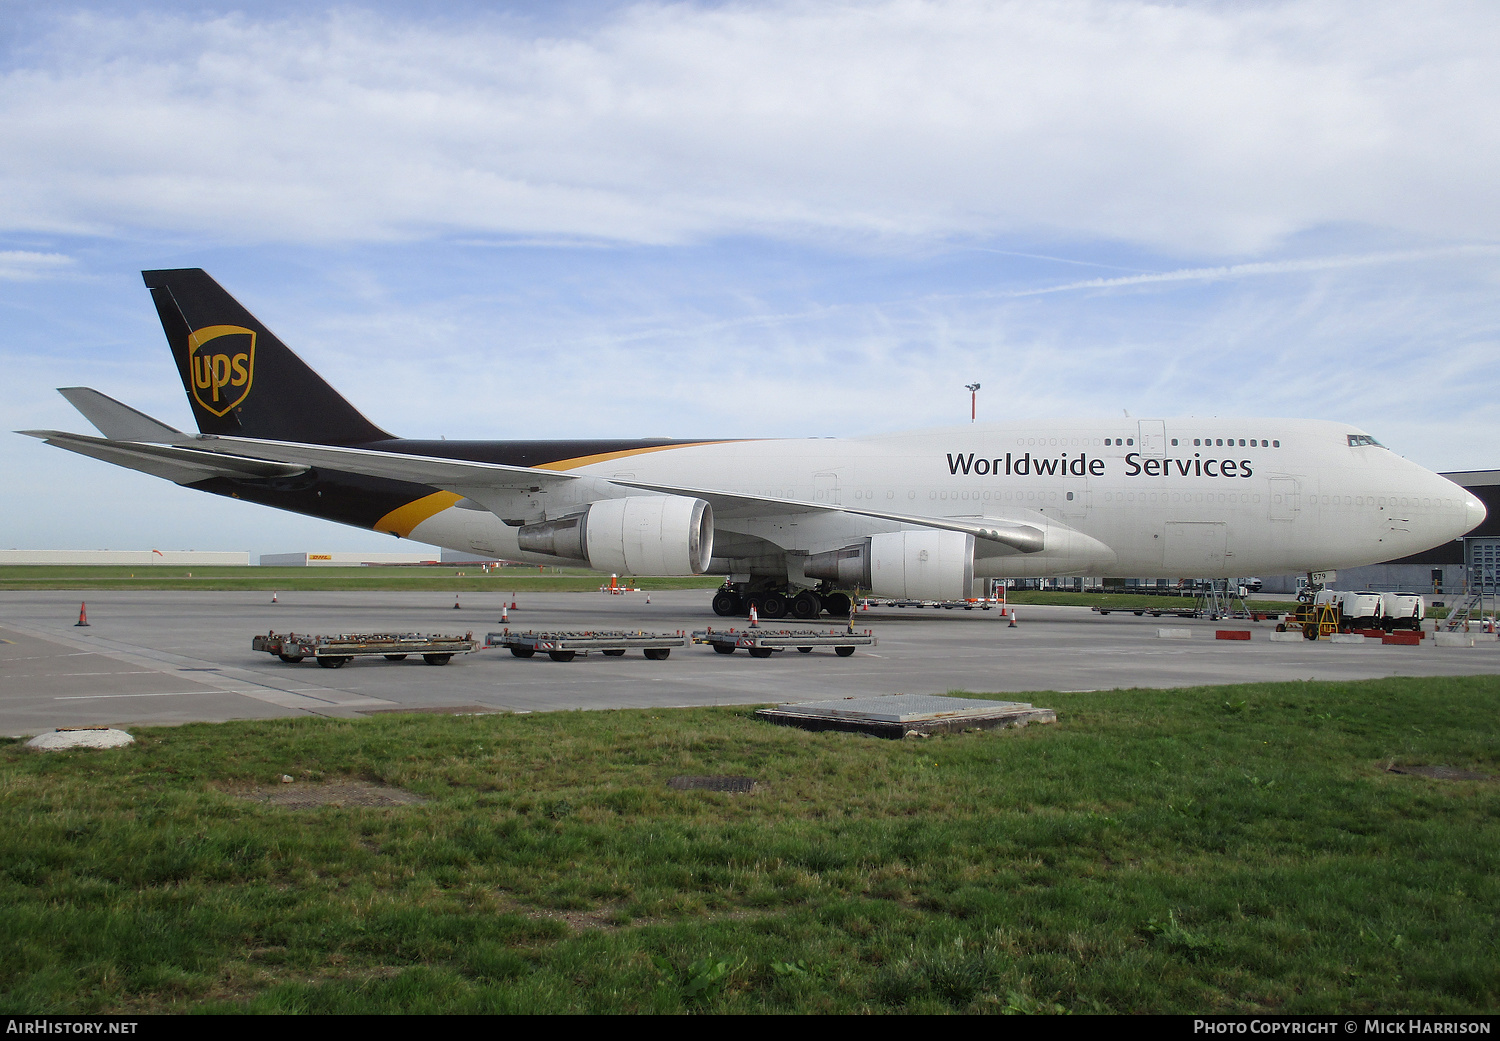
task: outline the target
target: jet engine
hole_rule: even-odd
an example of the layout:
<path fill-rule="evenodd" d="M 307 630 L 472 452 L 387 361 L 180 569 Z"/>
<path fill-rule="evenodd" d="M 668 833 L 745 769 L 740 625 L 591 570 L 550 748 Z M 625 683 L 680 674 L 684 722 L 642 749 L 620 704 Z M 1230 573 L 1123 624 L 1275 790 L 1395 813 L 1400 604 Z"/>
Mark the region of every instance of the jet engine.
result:
<path fill-rule="evenodd" d="M 974 540 L 972 536 L 952 531 L 929 530 L 876 534 L 857 544 L 838 550 L 810 555 L 804 565 L 804 574 L 812 578 L 828 579 L 841 588 L 864 588 L 881 597 L 944 600 L 966 599 L 972 596 L 974 572 Z"/>
<path fill-rule="evenodd" d="M 626 574 L 685 576 L 704 573 L 712 556 L 714 529 L 712 506 L 703 500 L 682 496 L 631 496 L 594 502 L 578 513 L 522 527 L 516 532 L 521 551 L 583 562 L 599 570 Z"/>

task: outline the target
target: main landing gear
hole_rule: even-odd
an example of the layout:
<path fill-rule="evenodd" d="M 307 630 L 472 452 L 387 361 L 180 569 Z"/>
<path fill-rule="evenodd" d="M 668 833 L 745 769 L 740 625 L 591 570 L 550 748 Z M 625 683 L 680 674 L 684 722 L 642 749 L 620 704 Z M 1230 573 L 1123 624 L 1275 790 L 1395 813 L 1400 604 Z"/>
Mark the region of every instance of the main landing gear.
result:
<path fill-rule="evenodd" d="M 777 620 L 788 616 L 801 620 L 814 620 L 825 612 L 832 618 L 848 618 L 852 603 L 847 595 L 839 592 L 803 589 L 793 593 L 786 590 L 767 589 L 754 591 L 726 586 L 717 591 L 712 602 L 713 612 L 722 617 L 746 617 L 753 605 L 760 619 Z"/>

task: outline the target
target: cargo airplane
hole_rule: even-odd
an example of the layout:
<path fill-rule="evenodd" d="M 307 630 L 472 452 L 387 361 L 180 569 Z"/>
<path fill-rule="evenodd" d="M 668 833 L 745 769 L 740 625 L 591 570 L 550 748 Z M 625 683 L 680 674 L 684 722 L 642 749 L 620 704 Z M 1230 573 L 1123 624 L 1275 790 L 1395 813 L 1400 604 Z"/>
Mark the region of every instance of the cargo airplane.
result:
<path fill-rule="evenodd" d="M 1031 420 L 849 438 L 698 440 L 437 441 L 400 439 L 372 424 L 201 269 L 144 271 L 200 432 L 186 434 L 87 387 L 60 391 L 104 436 L 25 430 L 53 445 L 198 489 L 465 552 L 540 564 L 582 565 L 623 575 L 725 575 L 711 606 L 725 616 L 756 606 L 762 618 L 848 613 L 850 589 L 896 598 L 957 599 L 972 596 L 976 578 L 1061 576 L 1222 577 L 1351 567 L 1400 557 L 1457 538 L 1485 518 L 1485 506 L 1467 490 L 1383 448 L 1368 432 L 1337 422 L 1245 418 Z"/>

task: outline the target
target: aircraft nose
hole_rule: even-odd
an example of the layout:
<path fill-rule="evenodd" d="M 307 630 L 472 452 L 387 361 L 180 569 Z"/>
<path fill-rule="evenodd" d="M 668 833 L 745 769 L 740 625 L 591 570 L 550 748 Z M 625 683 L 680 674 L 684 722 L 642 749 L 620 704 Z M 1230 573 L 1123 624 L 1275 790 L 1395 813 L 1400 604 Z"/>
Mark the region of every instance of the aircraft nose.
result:
<path fill-rule="evenodd" d="M 1482 501 L 1472 494 L 1467 494 L 1465 500 L 1465 507 L 1468 526 L 1467 530 L 1471 531 L 1479 526 L 1487 518 L 1487 509 Z"/>

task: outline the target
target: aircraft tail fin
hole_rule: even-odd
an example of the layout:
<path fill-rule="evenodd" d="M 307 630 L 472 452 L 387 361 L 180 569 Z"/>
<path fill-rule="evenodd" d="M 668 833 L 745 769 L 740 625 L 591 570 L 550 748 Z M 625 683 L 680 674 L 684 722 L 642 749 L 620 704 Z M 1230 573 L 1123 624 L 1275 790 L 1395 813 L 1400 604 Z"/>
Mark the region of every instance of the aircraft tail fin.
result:
<path fill-rule="evenodd" d="M 142 271 L 146 286 L 150 290 L 201 432 L 272 440 L 335 445 L 353 444 L 392 439 L 392 435 L 375 426 L 310 368 L 202 269 Z"/>

